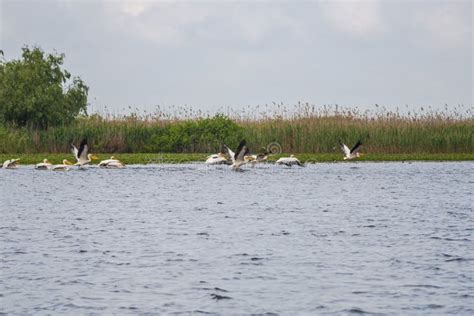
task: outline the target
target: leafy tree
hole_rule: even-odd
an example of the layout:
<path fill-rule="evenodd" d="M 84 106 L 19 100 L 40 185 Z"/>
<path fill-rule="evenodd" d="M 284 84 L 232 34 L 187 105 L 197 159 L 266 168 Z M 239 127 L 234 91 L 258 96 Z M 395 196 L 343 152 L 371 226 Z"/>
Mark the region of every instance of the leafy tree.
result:
<path fill-rule="evenodd" d="M 71 79 L 71 74 L 62 68 L 65 54 L 45 54 L 41 48 L 37 47 L 30 48 L 26 45 L 22 50 L 22 58 L 18 60 L 4 61 L 0 60 L 0 120 L 18 126 L 26 126 L 41 129 L 70 123 L 80 113 L 86 113 L 88 88 L 78 76 Z"/>

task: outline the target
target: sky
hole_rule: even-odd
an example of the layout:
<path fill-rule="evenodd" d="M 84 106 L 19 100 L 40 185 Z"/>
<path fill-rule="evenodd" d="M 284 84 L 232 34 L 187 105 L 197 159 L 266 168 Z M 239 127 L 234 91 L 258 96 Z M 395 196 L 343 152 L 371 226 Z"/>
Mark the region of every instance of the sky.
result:
<path fill-rule="evenodd" d="M 280 102 L 290 105 L 300 101 L 318 105 L 335 105 L 372 109 L 376 103 L 391 109 L 398 107 L 416 108 L 430 106 L 436 109 L 444 106 L 473 105 L 473 36 L 472 29 L 473 1 L 451 0 L 447 1 L 425 0 L 271 1 L 208 1 L 96 0 L 0 0 L 0 46 L 7 60 L 20 58 L 23 45 L 37 45 L 47 52 L 57 51 L 66 55 L 65 68 L 73 74 L 82 78 L 90 88 L 89 94 L 90 110 L 99 112 L 106 108 L 116 113 L 128 112 L 129 107 L 152 112 L 155 107 L 186 106 L 205 111 L 212 111 L 225 107 L 241 108 Z"/>

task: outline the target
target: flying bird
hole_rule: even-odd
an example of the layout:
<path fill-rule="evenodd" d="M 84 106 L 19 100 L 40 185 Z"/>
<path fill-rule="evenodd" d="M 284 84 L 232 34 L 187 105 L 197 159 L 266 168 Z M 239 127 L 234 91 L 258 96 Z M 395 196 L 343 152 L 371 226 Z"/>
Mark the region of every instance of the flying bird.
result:
<path fill-rule="evenodd" d="M 340 147 L 342 151 L 344 154 L 344 160 L 351 160 L 355 158 L 359 158 L 361 154 L 359 153 L 362 143 L 360 139 L 354 146 L 352 149 L 349 149 L 349 147 L 340 141 L 339 140 Z"/>
<path fill-rule="evenodd" d="M 74 144 L 71 144 L 71 149 L 77 161 L 75 165 L 77 165 L 81 168 L 84 166 L 88 164 L 93 160 L 97 159 L 97 157 L 91 154 L 88 154 L 88 148 L 87 139 L 83 139 L 80 144 L 79 149 L 76 148 Z"/>
<path fill-rule="evenodd" d="M 236 171 L 240 170 L 241 166 L 247 163 L 246 159 L 245 161 L 245 157 L 249 152 L 249 150 L 246 145 L 246 141 L 242 140 L 239 144 L 239 145 L 235 153 L 227 146 L 225 144 L 224 147 L 227 151 L 232 160 L 232 164 L 231 166 L 232 170 Z"/>

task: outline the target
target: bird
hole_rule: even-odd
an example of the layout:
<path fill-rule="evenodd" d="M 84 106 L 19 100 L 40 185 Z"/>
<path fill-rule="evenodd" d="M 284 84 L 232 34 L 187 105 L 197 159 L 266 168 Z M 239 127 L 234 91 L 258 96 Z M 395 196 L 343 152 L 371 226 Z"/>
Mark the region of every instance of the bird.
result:
<path fill-rule="evenodd" d="M 232 164 L 231 166 L 232 170 L 236 171 L 240 170 L 241 166 L 246 164 L 247 162 L 244 157 L 248 154 L 249 150 L 246 145 L 246 143 L 245 139 L 240 142 L 238 147 L 235 153 L 227 146 L 225 144 L 224 147 L 227 151 L 232 160 Z"/>
<path fill-rule="evenodd" d="M 123 162 L 117 159 L 113 156 L 111 156 L 110 159 L 104 160 L 101 161 L 98 165 L 99 167 L 104 168 L 125 168 L 126 166 Z"/>
<path fill-rule="evenodd" d="M 5 169 L 16 169 L 18 164 L 18 161 L 21 159 L 19 158 L 15 159 L 12 159 L 4 161 L 2 167 Z"/>
<path fill-rule="evenodd" d="M 339 140 L 340 147 L 344 154 L 344 160 L 351 160 L 355 158 L 358 158 L 362 155 L 359 153 L 362 143 L 360 139 L 354 146 L 352 149 L 349 149 L 349 147 L 340 141 Z"/>
<path fill-rule="evenodd" d="M 244 157 L 247 162 L 251 164 L 252 168 L 253 166 L 254 168 L 257 163 L 266 162 L 268 158 L 268 155 L 269 153 L 265 151 L 265 152 L 257 154 L 249 155 L 248 155 Z"/>
<path fill-rule="evenodd" d="M 297 165 L 301 167 L 305 166 L 292 154 L 290 157 L 285 157 L 279 158 L 276 162 L 276 164 L 281 165 L 285 165 L 289 167 L 294 166 L 292 165 Z"/>
<path fill-rule="evenodd" d="M 88 148 L 87 139 L 83 139 L 80 144 L 79 149 L 79 150 L 73 145 L 75 144 L 71 144 L 71 149 L 77 161 L 75 165 L 77 165 L 81 168 L 86 165 L 91 163 L 90 162 L 93 160 L 98 159 L 97 157 L 91 154 L 88 154 Z"/>
<path fill-rule="evenodd" d="M 71 166 L 74 164 L 66 159 L 65 158 L 62 162 L 62 164 L 53 165 L 51 168 L 52 171 L 69 171 Z"/>
<path fill-rule="evenodd" d="M 48 170 L 52 167 L 52 163 L 47 159 L 43 159 L 43 161 L 42 162 L 35 165 L 34 169 L 39 170 Z"/>
<path fill-rule="evenodd" d="M 232 162 L 227 159 L 224 153 L 220 152 L 219 153 L 208 156 L 205 162 L 205 164 L 212 165 L 232 164 Z"/>

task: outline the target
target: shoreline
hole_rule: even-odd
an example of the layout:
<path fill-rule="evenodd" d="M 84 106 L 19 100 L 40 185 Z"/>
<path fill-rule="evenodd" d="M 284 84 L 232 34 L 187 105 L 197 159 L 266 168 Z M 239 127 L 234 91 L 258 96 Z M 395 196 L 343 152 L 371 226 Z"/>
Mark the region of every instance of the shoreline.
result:
<path fill-rule="evenodd" d="M 317 154 L 303 153 L 298 154 L 293 154 L 304 163 L 340 163 L 363 162 L 408 162 L 415 161 L 438 162 L 461 161 L 474 161 L 474 153 L 440 153 L 436 154 L 430 153 L 404 154 L 366 154 L 360 158 L 348 161 L 343 161 L 341 153 L 321 153 Z M 111 155 L 127 164 L 172 164 L 187 163 L 204 162 L 209 154 L 193 153 L 114 153 L 101 153 L 94 154 L 100 158 L 92 162 L 93 166 L 102 160 L 109 159 Z M 31 165 L 39 163 L 45 158 L 49 159 L 51 163 L 56 164 L 60 163 L 64 159 L 74 162 L 73 156 L 69 153 L 43 153 L 39 154 L 0 154 L 0 162 L 14 158 L 20 158 L 20 164 L 25 165 Z M 291 155 L 289 154 L 269 155 L 268 162 L 275 162 L 278 158 Z"/>

